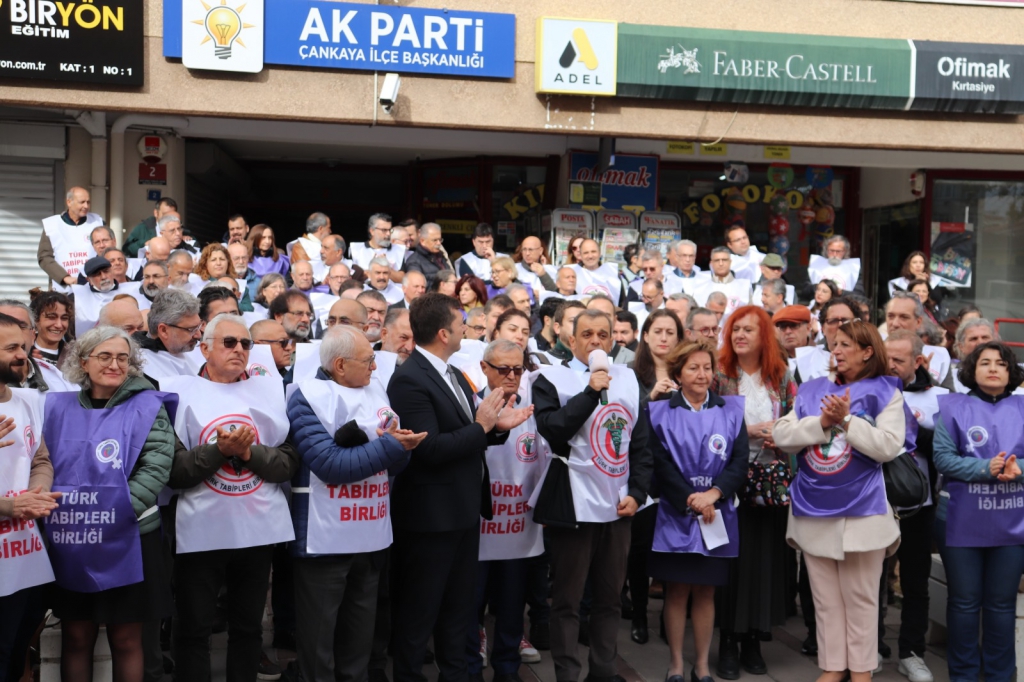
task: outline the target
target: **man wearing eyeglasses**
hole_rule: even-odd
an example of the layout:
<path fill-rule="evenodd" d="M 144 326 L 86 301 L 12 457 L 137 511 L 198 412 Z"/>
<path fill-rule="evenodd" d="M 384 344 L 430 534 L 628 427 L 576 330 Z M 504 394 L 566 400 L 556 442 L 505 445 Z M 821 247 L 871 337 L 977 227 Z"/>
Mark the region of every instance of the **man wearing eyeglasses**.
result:
<path fill-rule="evenodd" d="M 701 307 L 696 307 L 691 309 L 684 321 L 686 339 L 693 341 L 698 341 L 704 339 L 709 340 L 717 347 L 720 331 L 718 317 L 712 310 Z"/>
<path fill-rule="evenodd" d="M 87 284 L 77 284 L 70 286 L 75 300 L 75 310 L 76 332 L 82 334 L 93 328 L 96 324 L 101 308 L 120 294 L 127 294 L 137 299 L 142 299 L 148 306 L 148 300 L 143 297 L 139 290 L 142 284 L 136 282 L 131 282 L 121 285 L 114 278 L 111 263 L 102 255 L 90 259 L 83 265 L 82 270 L 87 279 Z"/>
<path fill-rule="evenodd" d="M 836 334 L 841 326 L 857 318 L 856 311 L 856 303 L 842 296 L 833 298 L 824 305 L 818 316 L 825 342 L 825 346 L 811 345 L 796 349 L 796 364 L 797 370 L 794 375 L 794 379 L 798 384 L 828 375 L 830 368 L 834 363 L 830 350 L 835 344 Z"/>
<path fill-rule="evenodd" d="M 168 288 L 161 291 L 155 296 L 147 317 L 148 332 L 137 332 L 132 338 L 140 345 L 144 361 L 144 374 L 155 383 L 165 377 L 184 375 L 194 375 L 200 367 L 190 354 L 194 349 L 202 334 L 202 320 L 199 315 L 200 305 L 199 300 L 189 292 L 180 289 Z"/>
<path fill-rule="evenodd" d="M 274 359 L 275 365 L 287 384 L 291 381 L 290 368 L 292 364 L 292 351 L 294 347 L 294 341 L 289 336 L 280 322 L 273 320 L 262 320 L 253 324 L 249 330 L 254 344 L 269 346 Z"/>
<path fill-rule="evenodd" d="M 198 375 L 165 378 L 160 388 L 178 394 L 179 402 L 174 424 L 177 441 L 169 486 L 181 491 L 176 514 L 176 613 L 172 643 L 178 680 L 210 679 L 210 637 L 215 617 L 218 591 L 226 586 L 229 640 L 227 669 L 242 679 L 256 679 L 261 659 L 263 611 L 267 593 L 274 545 L 295 539 L 288 504 L 280 484 L 291 479 L 298 469 L 299 454 L 287 440 L 289 426 L 281 384 L 269 376 L 249 376 L 247 371 L 252 340 L 242 317 L 224 313 L 211 319 L 204 331 L 200 348 L 205 361 Z"/>
<path fill-rule="evenodd" d="M 808 276 L 812 287 L 824 279 L 829 279 L 836 283 L 841 292 L 847 292 L 864 295 L 864 286 L 861 277 L 861 260 L 857 258 L 850 258 L 851 244 L 843 235 L 836 235 L 827 239 L 822 246 L 822 255 L 814 255 L 810 256 L 808 267 Z"/>
<path fill-rule="evenodd" d="M 366 311 L 366 326 L 364 333 L 371 344 L 375 344 L 380 340 L 383 326 L 387 313 L 388 304 L 386 298 L 377 290 L 365 290 L 356 296 L 355 300 L 362 304 Z"/>
<path fill-rule="evenodd" d="M 454 270 L 454 268 L 443 250 L 443 240 L 441 228 L 435 223 L 425 223 L 419 230 L 419 241 L 405 259 L 405 267 L 407 272 L 418 271 L 426 278 L 428 290 L 433 283 L 438 272 L 445 269 Z"/>
<path fill-rule="evenodd" d="M 924 309 L 918 297 L 910 292 L 896 291 L 885 306 L 886 320 L 886 332 L 890 333 L 900 329 L 904 329 L 919 335 L 925 320 Z M 945 380 L 951 364 L 951 359 L 947 349 L 941 346 L 925 345 L 923 353 L 927 360 L 926 369 L 933 378 L 937 385 L 942 385 Z"/>
<path fill-rule="evenodd" d="M 577 682 L 581 672 L 577 643 L 580 633 L 579 606 L 589 574 L 593 603 L 589 620 L 589 681 L 611 681 L 616 678 L 617 641 L 621 606 L 620 592 L 625 580 L 630 541 L 631 518 L 646 499 L 654 463 L 648 444 L 648 422 L 641 404 L 641 391 L 634 372 L 628 367 L 592 358 L 594 351 L 610 352 L 612 345 L 612 319 L 602 310 L 583 310 L 574 320 L 570 344 L 573 357 L 562 365 L 544 366 L 532 384 L 537 428 L 559 459 L 553 459 L 547 474 L 561 470 L 569 480 L 560 488 L 551 485 L 551 504 L 542 504 L 543 493 L 534 509 L 535 522 L 546 523 L 552 567 L 551 648 L 557 681 Z"/>
<path fill-rule="evenodd" d="M 746 279 L 753 282 L 759 279 L 760 272 L 758 267 L 766 255 L 758 251 L 756 246 L 751 245 L 749 237 L 744 227 L 740 225 L 733 225 L 725 228 L 725 242 L 731 254 L 731 269 L 737 278 Z"/>
<path fill-rule="evenodd" d="M 307 343 L 312 337 L 313 308 L 310 301 L 305 294 L 296 289 L 289 289 L 284 294 L 280 295 L 273 300 L 268 310 L 268 318 L 282 323 L 289 337 L 297 343 Z"/>
<path fill-rule="evenodd" d="M 784 307 L 773 315 L 772 320 L 776 331 L 776 335 L 787 354 L 791 373 L 795 374 L 797 370 L 796 361 L 797 349 L 809 346 L 812 342 L 810 327 L 811 318 L 809 309 L 805 306 L 794 305 Z"/>
<path fill-rule="evenodd" d="M 712 273 L 711 280 L 699 285 L 694 292 L 694 297 L 701 305 L 706 306 L 712 293 L 717 292 L 724 294 L 728 302 L 723 316 L 728 316 L 734 310 L 741 306 L 749 304 L 751 299 L 752 285 L 750 280 L 735 274 L 731 271 L 732 265 L 732 255 L 729 249 L 725 247 L 715 247 L 711 253 L 710 264 Z"/>
<path fill-rule="evenodd" d="M 541 441 L 537 436 L 536 421 L 532 416 L 510 431 L 505 443 L 489 445 L 485 454 L 491 482 L 493 519 L 481 519 L 476 601 L 479 613 L 488 602 L 495 621 L 493 644 L 490 660 L 495 682 L 516 682 L 521 661 L 520 645 L 524 638 L 523 613 L 525 609 L 528 559 L 544 552 L 543 527 L 533 522 L 532 511 L 527 504 L 540 481 L 547 459 L 547 453 L 541 453 Z M 478 404 L 494 391 L 501 388 L 506 396 L 515 396 L 521 405 L 531 404 L 530 380 L 522 381 L 525 370 L 523 350 L 510 340 L 497 339 L 485 348 L 480 366 L 488 384 L 475 397 Z M 482 658 L 477 654 L 482 626 L 475 615 L 468 624 L 472 651 L 466 658 L 470 679 L 482 679 Z"/>
<path fill-rule="evenodd" d="M 389 277 L 392 282 L 397 283 L 401 282 L 403 274 L 406 250 L 404 246 L 392 243 L 390 237 L 392 225 L 392 217 L 383 213 L 376 213 L 369 217 L 367 230 L 369 238 L 367 242 L 353 242 L 350 247 L 350 256 L 353 262 L 365 271 L 369 271 L 372 261 L 378 257 L 383 257 L 390 268 Z"/>

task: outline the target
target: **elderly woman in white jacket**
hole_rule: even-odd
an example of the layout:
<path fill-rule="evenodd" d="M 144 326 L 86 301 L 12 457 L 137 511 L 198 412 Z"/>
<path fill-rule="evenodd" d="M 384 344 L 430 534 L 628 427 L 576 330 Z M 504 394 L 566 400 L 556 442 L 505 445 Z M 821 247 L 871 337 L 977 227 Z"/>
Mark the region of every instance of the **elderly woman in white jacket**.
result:
<path fill-rule="evenodd" d="M 839 328 L 833 350 L 836 366 L 830 375 L 801 384 L 793 412 L 777 422 L 772 433 L 776 446 L 787 452 L 799 453 L 799 472 L 791 487 L 791 512 L 787 532 L 788 543 L 804 552 L 816 610 L 819 665 L 824 671 L 818 682 L 839 682 L 849 669 L 852 682 L 868 682 L 877 664 L 879 582 L 884 559 L 899 547 L 900 529 L 886 498 L 881 464 L 896 458 L 904 448 L 906 421 L 898 380 L 887 375 L 888 363 L 882 339 L 873 325 L 853 320 Z"/>

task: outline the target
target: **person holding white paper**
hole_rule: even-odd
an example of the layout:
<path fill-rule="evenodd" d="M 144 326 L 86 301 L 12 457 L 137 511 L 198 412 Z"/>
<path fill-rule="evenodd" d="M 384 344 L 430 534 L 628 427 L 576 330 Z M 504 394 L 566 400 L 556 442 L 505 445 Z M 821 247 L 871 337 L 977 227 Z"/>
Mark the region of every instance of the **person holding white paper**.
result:
<path fill-rule="evenodd" d="M 716 368 L 716 351 L 709 340 L 702 339 L 678 344 L 667 358 L 669 372 L 680 388 L 646 406 L 653 436 L 649 441 L 663 503 L 658 505 L 653 551 L 647 563 L 650 575 L 665 582 L 665 628 L 671 654 L 667 682 L 683 682 L 683 646 L 688 598 L 693 595 L 692 616 L 696 654 L 691 680 L 705 682 L 711 679 L 708 660 L 715 620 L 714 587 L 727 584 L 732 560 L 738 555 L 739 535 L 735 496 L 747 478 L 749 444 L 744 414 L 744 398 L 740 396 L 721 397 L 710 390 Z"/>

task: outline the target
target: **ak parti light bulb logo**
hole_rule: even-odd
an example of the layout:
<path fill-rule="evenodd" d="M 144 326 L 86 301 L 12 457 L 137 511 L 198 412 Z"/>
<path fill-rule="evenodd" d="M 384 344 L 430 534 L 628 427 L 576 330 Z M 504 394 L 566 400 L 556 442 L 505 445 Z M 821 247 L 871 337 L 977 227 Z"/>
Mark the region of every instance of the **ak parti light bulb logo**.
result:
<path fill-rule="evenodd" d="M 207 13 L 203 20 L 194 20 L 193 23 L 201 25 L 206 29 L 207 33 L 201 44 L 205 44 L 211 40 L 214 42 L 215 55 L 221 59 L 230 59 L 234 43 L 246 47 L 240 36 L 244 29 L 253 28 L 252 24 L 244 23 L 241 16 L 246 4 L 234 8 L 227 6 L 227 0 L 221 0 L 220 5 L 210 6 L 203 0 L 202 4 Z"/>
<path fill-rule="evenodd" d="M 573 30 L 571 40 L 567 42 L 566 46 L 559 59 L 559 65 L 566 69 L 572 66 L 575 61 L 582 62 L 588 70 L 596 70 L 600 64 L 586 32 L 583 28 L 578 27 Z"/>

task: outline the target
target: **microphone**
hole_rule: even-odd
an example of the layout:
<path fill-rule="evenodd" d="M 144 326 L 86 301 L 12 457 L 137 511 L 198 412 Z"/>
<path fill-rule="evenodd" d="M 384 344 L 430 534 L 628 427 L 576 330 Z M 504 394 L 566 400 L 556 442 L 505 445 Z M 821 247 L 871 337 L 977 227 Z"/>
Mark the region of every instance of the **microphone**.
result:
<path fill-rule="evenodd" d="M 588 364 L 591 372 L 598 371 L 610 371 L 609 359 L 607 353 L 599 348 L 590 353 L 588 360 Z M 608 405 L 608 400 L 607 389 L 602 389 L 600 399 L 602 405 Z"/>

